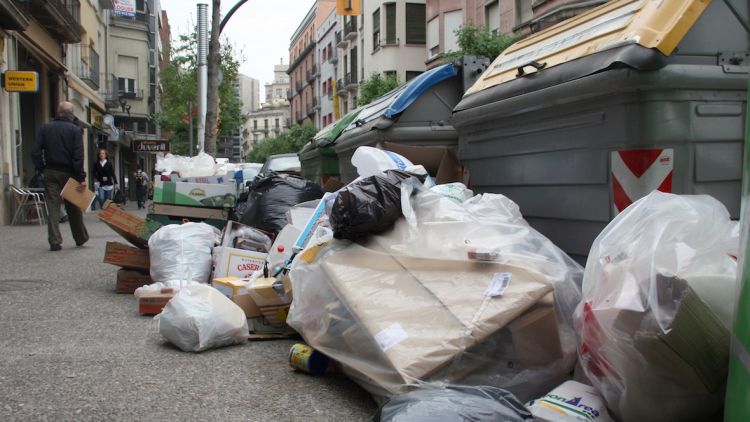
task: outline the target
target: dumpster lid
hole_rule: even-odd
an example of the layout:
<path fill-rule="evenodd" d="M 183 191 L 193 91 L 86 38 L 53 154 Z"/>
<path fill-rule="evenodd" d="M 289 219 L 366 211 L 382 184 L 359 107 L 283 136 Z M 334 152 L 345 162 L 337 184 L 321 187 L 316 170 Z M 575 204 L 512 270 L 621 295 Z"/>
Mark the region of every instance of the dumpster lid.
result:
<path fill-rule="evenodd" d="M 334 143 L 339 136 L 350 123 L 355 120 L 363 109 L 362 106 L 351 111 L 338 120 L 328 125 L 319 131 L 312 139 L 312 144 L 316 147 L 324 147 Z"/>
<path fill-rule="evenodd" d="M 470 95 L 488 88 L 551 68 L 570 61 L 622 46 L 635 44 L 659 51 L 666 56 L 670 55 L 710 2 L 705 0 L 617 0 L 605 4 L 533 35 L 510 46 L 496 59 L 465 95 Z"/>
<path fill-rule="evenodd" d="M 404 111 L 418 98 L 430 88 L 447 79 L 454 77 L 458 75 L 458 69 L 452 64 L 445 64 L 426 71 L 399 87 L 375 100 L 364 108 L 357 119 L 352 122 L 346 130 L 349 130 L 382 116 L 392 119 Z"/>

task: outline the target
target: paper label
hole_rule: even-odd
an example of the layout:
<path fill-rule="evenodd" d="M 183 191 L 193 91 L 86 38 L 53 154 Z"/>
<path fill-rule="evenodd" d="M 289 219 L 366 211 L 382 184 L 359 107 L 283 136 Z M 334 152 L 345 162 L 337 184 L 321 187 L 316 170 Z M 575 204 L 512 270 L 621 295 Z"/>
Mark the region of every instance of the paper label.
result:
<path fill-rule="evenodd" d="M 408 335 L 399 323 L 395 323 L 390 326 L 382 330 L 375 335 L 375 339 L 382 351 L 385 351 L 398 344 L 408 338 Z"/>
<path fill-rule="evenodd" d="M 511 273 L 505 272 L 501 273 L 495 273 L 485 294 L 487 296 L 491 297 L 502 296 L 508 287 L 510 283 L 511 279 Z"/>

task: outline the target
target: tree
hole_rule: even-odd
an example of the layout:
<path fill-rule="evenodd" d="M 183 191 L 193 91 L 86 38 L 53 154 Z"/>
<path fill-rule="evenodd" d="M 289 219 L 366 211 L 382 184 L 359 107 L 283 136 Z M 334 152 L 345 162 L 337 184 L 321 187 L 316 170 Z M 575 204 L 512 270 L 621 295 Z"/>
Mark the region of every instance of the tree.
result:
<path fill-rule="evenodd" d="M 247 157 L 247 161 L 254 162 L 263 163 L 270 155 L 286 153 L 296 153 L 300 151 L 304 145 L 312 139 L 317 134 L 317 128 L 308 123 L 303 126 L 296 125 L 292 126 L 289 130 L 274 137 L 267 138 L 254 147 Z"/>
<path fill-rule="evenodd" d="M 463 25 L 458 29 L 453 32 L 457 35 L 457 42 L 460 48 L 459 52 L 453 52 L 446 55 L 445 62 L 451 62 L 457 58 L 466 55 L 473 55 L 486 57 L 493 61 L 497 57 L 508 47 L 516 41 L 516 37 L 497 33 L 492 33 L 487 26 L 477 26 L 471 23 L 468 23 Z"/>
<path fill-rule="evenodd" d="M 161 128 L 171 132 L 172 149 L 174 153 L 186 155 L 193 155 L 195 151 L 189 151 L 189 139 L 188 126 L 190 117 L 187 108 L 188 101 L 192 101 L 193 105 L 197 110 L 197 65 L 196 61 L 197 35 L 194 33 L 190 35 L 181 35 L 177 43 L 170 50 L 169 60 L 161 73 L 161 84 L 163 88 L 163 92 L 161 100 L 162 110 L 154 116 Z M 221 136 L 230 136 L 234 130 L 240 127 L 243 121 L 240 98 L 233 87 L 238 79 L 240 61 L 243 60 L 240 52 L 235 51 L 229 42 L 225 40 L 220 51 L 223 78 L 218 90 L 221 105 L 219 115 L 221 123 L 219 130 Z"/>
<path fill-rule="evenodd" d="M 363 106 L 368 104 L 374 100 L 398 87 L 400 85 L 395 75 L 388 75 L 384 78 L 378 73 L 373 73 L 370 78 L 362 82 L 360 87 L 359 94 L 358 105 Z"/>
<path fill-rule="evenodd" d="M 220 48 L 220 24 L 221 16 L 220 12 L 221 0 L 212 0 L 212 15 L 210 37 L 207 61 L 207 95 L 206 106 L 205 139 L 204 147 L 207 154 L 215 155 L 219 121 L 221 117 L 218 112 L 220 99 L 218 93 L 221 75 L 220 71 L 221 61 Z"/>

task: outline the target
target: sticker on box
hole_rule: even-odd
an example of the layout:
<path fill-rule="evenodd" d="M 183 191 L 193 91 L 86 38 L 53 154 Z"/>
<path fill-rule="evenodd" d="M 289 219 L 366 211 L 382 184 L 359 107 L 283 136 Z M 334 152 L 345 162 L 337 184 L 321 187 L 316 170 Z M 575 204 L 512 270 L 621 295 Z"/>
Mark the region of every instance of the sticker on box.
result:
<path fill-rule="evenodd" d="M 401 325 L 399 323 L 395 323 L 375 334 L 375 339 L 379 346 L 384 352 L 396 345 L 407 339 L 408 335 Z"/>

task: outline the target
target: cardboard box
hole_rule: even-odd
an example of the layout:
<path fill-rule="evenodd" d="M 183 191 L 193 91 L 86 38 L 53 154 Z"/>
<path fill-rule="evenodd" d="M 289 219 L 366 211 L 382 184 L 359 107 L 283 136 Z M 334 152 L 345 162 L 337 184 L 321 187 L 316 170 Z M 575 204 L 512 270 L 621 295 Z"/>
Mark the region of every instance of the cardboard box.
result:
<path fill-rule="evenodd" d="M 255 271 L 263 268 L 268 254 L 221 246 L 216 246 L 213 252 L 213 263 L 214 269 L 213 274 L 213 278 L 223 278 L 232 276 L 242 278 L 250 278 Z"/>
<path fill-rule="evenodd" d="M 207 219 L 191 217 L 186 217 L 169 215 L 153 214 L 147 214 L 147 221 L 153 221 L 161 225 L 180 224 L 187 222 L 200 222 L 208 224 L 221 230 L 226 226 L 227 220 L 225 219 Z"/>
<path fill-rule="evenodd" d="M 249 292 L 255 304 L 258 306 L 269 325 L 279 327 L 285 325 L 286 317 L 291 300 L 283 294 L 283 290 L 280 295 L 273 286 L 277 279 L 270 277 L 266 278 L 261 278 L 254 280 L 250 286 Z"/>
<path fill-rule="evenodd" d="M 516 358 L 523 367 L 527 368 L 548 365 L 564 356 L 560 340 L 554 306 L 537 306 L 533 308 L 510 323 L 507 328 L 511 336 Z"/>
<path fill-rule="evenodd" d="M 210 219 L 225 220 L 229 218 L 229 213 L 227 209 L 208 208 L 200 207 L 175 205 L 165 204 L 153 203 L 148 207 L 151 214 L 163 215 L 188 218 Z"/>
<path fill-rule="evenodd" d="M 155 315 L 160 313 L 169 301 L 176 293 L 172 288 L 164 288 L 159 291 L 151 292 L 142 292 L 138 298 L 138 312 L 144 315 Z"/>
<path fill-rule="evenodd" d="M 249 294 L 249 281 L 247 280 L 236 277 L 225 277 L 212 280 L 212 286 L 218 290 L 227 297 L 243 309 L 247 318 L 261 317 L 262 313 Z"/>
<path fill-rule="evenodd" d="M 165 182 L 160 180 L 155 183 L 153 199 L 155 203 L 192 206 L 211 208 L 233 208 L 237 200 L 237 187 L 233 184 L 205 184 L 199 183 Z"/>
<path fill-rule="evenodd" d="M 163 225 L 161 223 L 142 219 L 125 211 L 115 203 L 108 201 L 103 206 L 102 211 L 98 213 L 97 217 L 130 243 L 140 248 L 147 248 L 149 237 Z"/>
<path fill-rule="evenodd" d="M 253 228 L 235 221 L 230 220 L 227 223 L 222 232 L 221 242 L 219 246 L 232 247 L 236 246 L 235 241 L 241 234 L 240 232 L 247 229 L 254 234 L 253 239 L 247 239 L 251 241 L 255 240 L 259 248 L 259 252 L 266 253 L 271 247 L 273 243 L 273 235 L 258 229 Z"/>
<path fill-rule="evenodd" d="M 223 175 L 219 176 L 191 177 L 182 177 L 177 174 L 171 174 L 169 177 L 172 182 L 190 183 L 207 184 L 235 184 L 234 173 L 233 171 Z"/>
<path fill-rule="evenodd" d="M 82 192 L 78 192 L 77 188 L 80 184 L 74 178 L 69 178 L 60 193 L 61 197 L 74 205 L 78 208 L 84 211 L 88 209 L 93 201 L 96 195 L 87 189 Z"/>
<path fill-rule="evenodd" d="M 149 250 L 136 248 L 117 242 L 107 242 L 105 249 L 105 253 L 103 262 L 125 268 L 139 270 L 144 270 L 148 271 L 150 268 Z"/>
<path fill-rule="evenodd" d="M 424 166 L 428 173 L 435 179 L 435 183 L 439 185 L 448 183 L 461 182 L 468 185 L 468 180 L 464 180 L 464 169 L 451 147 L 415 146 L 411 146 L 389 142 L 385 142 L 378 145 L 378 147 L 401 155 L 410 160 L 413 164 Z"/>
<path fill-rule="evenodd" d="M 152 284 L 153 281 L 148 273 L 134 270 L 121 269 L 117 271 L 116 288 L 115 287 L 117 293 L 126 293 L 133 294 L 137 288 L 145 285 Z"/>

